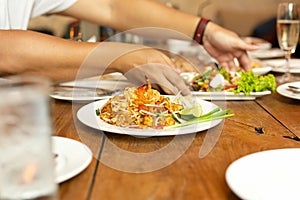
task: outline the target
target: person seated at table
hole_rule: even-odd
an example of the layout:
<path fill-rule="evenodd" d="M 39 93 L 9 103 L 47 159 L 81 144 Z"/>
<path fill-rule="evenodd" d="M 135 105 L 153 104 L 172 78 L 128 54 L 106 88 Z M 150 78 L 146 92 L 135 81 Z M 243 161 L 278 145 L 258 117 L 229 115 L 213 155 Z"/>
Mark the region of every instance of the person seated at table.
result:
<path fill-rule="evenodd" d="M 139 45 L 110 42 L 93 43 L 72 41 L 27 30 L 29 19 L 44 14 L 59 14 L 85 20 L 95 24 L 110 27 L 119 31 L 123 31 L 137 28 L 150 27 L 164 28 L 178 32 L 202 44 L 209 54 L 217 60 L 221 66 L 229 70 L 235 69 L 234 58 L 237 58 L 242 67 L 247 70 L 251 68 L 247 51 L 257 49 L 257 47 L 246 43 L 239 38 L 237 34 L 222 27 L 206 19 L 171 8 L 153 0 L 45 0 L 30 0 L 26 1 L 14 0 L 0 0 L 0 5 L 3 9 L 0 13 L 0 41 L 1 45 L 0 54 L 0 76 L 16 74 L 46 75 L 55 81 L 64 81 L 74 79 L 86 57 L 93 51 L 94 57 L 94 62 L 90 63 L 89 67 L 83 70 L 85 76 L 94 76 L 98 74 L 112 72 L 121 72 L 131 81 L 144 84 L 146 75 L 152 82 L 158 83 L 159 87 L 166 93 L 175 93 L 179 91 L 187 95 L 189 91 L 183 80 L 174 69 L 174 66 L 169 57 L 160 51 Z M 102 63 L 109 64 L 108 68 Z M 139 69 L 142 65 L 147 67 Z M 120 55 L 117 59 L 114 55 Z M 114 60 L 105 60 L 109 58 Z"/>
<path fill-rule="evenodd" d="M 276 29 L 276 16 L 271 18 L 256 25 L 252 31 L 251 36 L 261 38 L 271 43 L 273 48 L 279 48 L 279 45 L 277 40 Z"/>

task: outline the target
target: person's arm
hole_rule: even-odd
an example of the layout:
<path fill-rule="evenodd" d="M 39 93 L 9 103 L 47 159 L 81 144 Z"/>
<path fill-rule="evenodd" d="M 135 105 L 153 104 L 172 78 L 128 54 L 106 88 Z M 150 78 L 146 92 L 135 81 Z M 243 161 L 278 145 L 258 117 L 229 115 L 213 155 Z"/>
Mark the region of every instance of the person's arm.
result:
<path fill-rule="evenodd" d="M 35 32 L 18 30 L 0 30 L 1 47 L 0 54 L 0 72 L 1 76 L 19 74 L 44 75 L 50 77 L 53 81 L 60 80 L 70 80 L 75 78 L 78 69 L 86 56 L 91 50 L 97 46 L 97 44 L 89 43 L 83 43 L 79 45 L 79 43 Z"/>
<path fill-rule="evenodd" d="M 184 94 L 188 94 L 189 90 L 184 82 L 172 67 L 173 65 L 170 59 L 160 51 L 145 46 L 122 43 L 109 42 L 93 43 L 72 41 L 31 31 L 15 30 L 0 30 L 0 42 L 2 47 L 0 50 L 0 76 L 15 75 L 40 75 L 49 77 L 54 82 L 59 82 L 100 75 L 112 72 L 121 72 L 132 82 L 139 85 L 146 83 L 146 76 L 158 88 L 169 94 L 175 94 L 180 91 Z"/>
<path fill-rule="evenodd" d="M 200 17 L 183 12 L 180 12 L 164 5 L 154 0 L 79 0 L 72 6 L 63 12 L 63 14 L 72 16 L 97 24 L 110 27 L 122 31 L 138 28 L 151 27 L 157 27 L 169 29 L 177 31 L 191 37 L 192 37 Z"/>
<path fill-rule="evenodd" d="M 178 39 L 184 39 L 188 38 L 193 39 L 200 17 L 170 8 L 154 0 L 79 0 L 72 6 L 61 14 L 69 15 L 92 22 L 96 24 L 107 26 L 120 30 L 127 30 L 146 27 L 150 27 L 163 28 L 181 33 L 185 36 L 181 38 L 179 33 L 173 35 L 167 30 L 165 36 L 161 31 L 156 37 L 165 38 L 174 36 Z M 256 50 L 257 46 L 250 45 L 241 40 L 236 33 L 223 28 L 213 22 L 209 22 L 207 25 L 203 35 L 203 45 L 210 55 L 217 59 L 221 66 L 229 70 L 235 70 L 234 58 L 236 58 L 244 69 L 248 70 L 252 67 L 246 51 L 250 50 Z"/>

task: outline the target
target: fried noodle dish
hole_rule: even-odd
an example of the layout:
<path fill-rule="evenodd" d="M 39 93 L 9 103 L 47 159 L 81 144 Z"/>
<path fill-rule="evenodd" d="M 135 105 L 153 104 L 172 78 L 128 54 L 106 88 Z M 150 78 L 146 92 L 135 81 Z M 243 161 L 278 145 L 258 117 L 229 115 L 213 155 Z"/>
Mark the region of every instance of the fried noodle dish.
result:
<path fill-rule="evenodd" d="M 182 109 L 184 107 L 181 104 L 173 101 L 172 102 L 170 98 L 160 95 L 159 91 L 152 89 L 149 81 L 146 82 L 148 83 L 137 88 L 133 87 L 125 88 L 123 95 L 117 96 L 110 98 L 106 104 L 101 108 L 96 111 L 97 115 L 104 121 L 110 124 L 122 127 L 139 128 L 149 128 L 161 129 L 167 126 L 175 125 L 176 121 L 171 114 Z"/>

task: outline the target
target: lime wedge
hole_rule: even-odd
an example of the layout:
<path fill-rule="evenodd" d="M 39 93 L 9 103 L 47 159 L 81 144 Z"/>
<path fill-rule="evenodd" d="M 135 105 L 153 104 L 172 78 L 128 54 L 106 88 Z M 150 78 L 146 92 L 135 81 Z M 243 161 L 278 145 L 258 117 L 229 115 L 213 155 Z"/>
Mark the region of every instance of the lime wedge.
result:
<path fill-rule="evenodd" d="M 175 121 L 179 123 L 183 123 L 186 121 L 182 119 L 177 116 L 176 112 L 172 112 L 172 116 Z"/>
<path fill-rule="evenodd" d="M 187 116 L 200 117 L 202 114 L 202 108 L 201 104 L 197 103 L 199 104 L 196 104 L 195 106 L 187 108 L 185 108 L 180 111 L 179 110 L 179 114 L 183 116 Z"/>

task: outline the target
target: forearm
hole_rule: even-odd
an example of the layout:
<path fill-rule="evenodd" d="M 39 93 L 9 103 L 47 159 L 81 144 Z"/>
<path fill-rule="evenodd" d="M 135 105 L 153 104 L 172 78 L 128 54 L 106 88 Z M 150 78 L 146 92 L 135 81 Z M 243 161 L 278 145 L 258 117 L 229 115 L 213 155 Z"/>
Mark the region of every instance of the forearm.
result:
<path fill-rule="evenodd" d="M 77 43 L 54 37 L 29 31 L 0 31 L 1 44 L 0 55 L 0 75 L 25 74 L 33 74 L 46 75 L 53 80 L 68 79 L 74 78 L 79 67 L 86 55 L 96 46 L 87 44 L 77 48 L 78 44 Z"/>
<path fill-rule="evenodd" d="M 198 17 L 185 13 L 179 11 L 168 7 L 153 0 L 136 0 L 134 4 L 131 0 L 112 0 L 113 8 L 112 13 L 113 25 L 120 28 L 124 30 L 134 28 L 153 27 L 157 27 L 170 29 L 178 31 L 192 37 L 196 26 L 198 21 Z"/>
<path fill-rule="evenodd" d="M 79 0 L 76 4 L 64 12 L 64 14 L 70 15 L 90 21 L 96 24 L 107 26 L 114 28 L 121 31 L 138 28 L 151 27 L 164 28 L 177 31 L 191 38 L 192 38 L 199 19 L 199 17 L 170 8 L 154 0 Z"/>
<path fill-rule="evenodd" d="M 23 74 L 30 75 L 41 75 L 49 77 L 53 82 L 62 81 L 73 80 L 76 78 L 81 78 L 99 75 L 112 72 L 120 72 L 125 73 L 133 66 L 129 64 L 135 61 L 133 59 L 127 59 L 128 63 L 119 64 L 113 64 L 117 60 L 128 53 L 141 49 L 148 48 L 140 45 L 133 45 L 120 43 L 106 42 L 97 43 L 77 42 L 46 35 L 30 31 L 0 31 L 0 40 L 1 45 L 0 52 L 0 76 Z"/>

